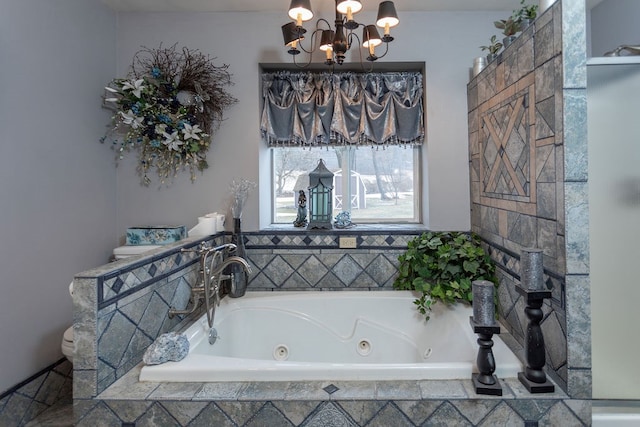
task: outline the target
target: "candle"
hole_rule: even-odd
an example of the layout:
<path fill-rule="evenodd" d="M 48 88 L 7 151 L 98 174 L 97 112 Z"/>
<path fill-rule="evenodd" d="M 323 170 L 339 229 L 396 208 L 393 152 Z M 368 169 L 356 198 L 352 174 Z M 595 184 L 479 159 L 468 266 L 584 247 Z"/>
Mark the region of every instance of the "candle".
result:
<path fill-rule="evenodd" d="M 525 248 L 522 250 L 520 263 L 521 265 L 521 283 L 523 288 L 533 291 L 537 291 L 544 290 L 543 275 L 543 250 L 535 248 Z"/>
<path fill-rule="evenodd" d="M 472 282 L 473 304 L 473 318 L 476 324 L 484 326 L 495 325 L 494 287 L 492 282 L 484 280 L 477 280 Z"/>

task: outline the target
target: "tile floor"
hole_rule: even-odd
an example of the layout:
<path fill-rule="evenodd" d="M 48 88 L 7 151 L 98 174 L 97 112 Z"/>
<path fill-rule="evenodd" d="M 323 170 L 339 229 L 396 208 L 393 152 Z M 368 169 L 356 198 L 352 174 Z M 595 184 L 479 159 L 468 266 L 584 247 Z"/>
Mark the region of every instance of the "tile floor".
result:
<path fill-rule="evenodd" d="M 34 419 L 27 423 L 24 427 L 68 427 L 73 426 L 73 403 L 69 400 L 63 400 L 44 411 Z"/>

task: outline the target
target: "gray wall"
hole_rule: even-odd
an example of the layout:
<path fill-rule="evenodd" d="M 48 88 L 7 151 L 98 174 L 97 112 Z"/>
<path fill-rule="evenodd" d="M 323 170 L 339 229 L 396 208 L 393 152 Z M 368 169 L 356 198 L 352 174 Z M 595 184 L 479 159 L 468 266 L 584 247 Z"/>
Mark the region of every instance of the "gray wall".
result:
<path fill-rule="evenodd" d="M 178 45 L 200 50 L 229 65 L 235 84 L 229 89 L 240 102 L 227 111 L 227 119 L 216 135 L 208 157 L 210 167 L 193 185 L 187 175 L 180 175 L 170 188 L 158 189 L 157 181 L 148 188 L 139 187 L 135 171 L 135 158 L 126 159 L 118 170 L 118 233 L 122 234 L 128 226 L 146 223 L 164 223 L 194 225 L 198 216 L 216 210 L 228 213 L 227 188 L 232 178 L 243 177 L 259 182 L 259 190 L 250 195 L 243 217 L 243 228 L 253 231 L 270 223 L 269 152 L 259 138 L 259 62 L 291 62 L 281 43 L 281 25 L 287 21 L 284 11 L 280 13 L 120 13 L 118 24 L 118 75 L 125 75 L 133 56 L 140 46 L 157 47 L 161 42 L 165 46 Z M 426 65 L 427 138 L 424 168 L 425 183 L 424 218 L 429 228 L 465 230 L 470 229 L 466 137 L 466 87 L 473 58 L 482 54 L 479 48 L 497 31 L 492 24 L 494 20 L 511 12 L 440 12 L 404 13 L 399 9 L 401 24 L 392 31 L 396 38 L 385 61 L 424 61 Z M 370 13 L 360 15 L 363 21 L 375 19 Z"/>
<path fill-rule="evenodd" d="M 605 0 L 591 9 L 591 56 L 602 56 L 605 52 L 613 50 L 620 45 L 627 44 L 636 45 L 640 44 L 640 25 L 638 25 L 638 20 L 640 16 L 640 2 L 636 0 Z"/>
<path fill-rule="evenodd" d="M 115 170 L 108 160 L 112 155 L 109 149 L 97 142 L 110 115 L 100 107 L 101 88 L 115 71 L 115 15 L 98 0 L 2 0 L 0 18 L 0 122 L 0 237 L 0 293 L 0 393 L 61 358 L 60 344 L 62 333 L 72 322 L 72 303 L 66 288 L 75 273 L 104 262 L 115 243 Z"/>

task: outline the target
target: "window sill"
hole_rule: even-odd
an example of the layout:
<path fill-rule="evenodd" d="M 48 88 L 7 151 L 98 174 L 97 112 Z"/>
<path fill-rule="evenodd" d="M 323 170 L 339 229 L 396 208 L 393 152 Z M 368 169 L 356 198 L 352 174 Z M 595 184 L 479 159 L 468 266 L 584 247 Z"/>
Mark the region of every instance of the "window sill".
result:
<path fill-rule="evenodd" d="M 338 228 L 334 226 L 332 229 L 315 229 L 309 230 L 305 227 L 294 227 L 293 225 L 281 223 L 282 224 L 272 224 L 254 233 L 263 233 L 283 232 L 300 234 L 315 233 L 339 233 L 350 234 L 364 232 L 391 232 L 395 231 L 404 232 L 426 231 L 430 230 L 424 224 L 412 223 L 376 223 L 378 224 L 369 223 L 357 224 L 348 228 Z"/>

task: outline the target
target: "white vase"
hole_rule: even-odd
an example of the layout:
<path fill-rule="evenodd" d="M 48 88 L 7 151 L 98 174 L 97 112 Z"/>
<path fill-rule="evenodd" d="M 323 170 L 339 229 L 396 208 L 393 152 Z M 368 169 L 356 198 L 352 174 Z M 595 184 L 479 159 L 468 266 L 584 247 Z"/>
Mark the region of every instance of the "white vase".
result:
<path fill-rule="evenodd" d="M 485 57 L 478 57 L 474 59 L 473 64 L 473 75 L 474 77 L 478 75 L 486 66 L 487 65 L 487 61 Z"/>
<path fill-rule="evenodd" d="M 539 0 L 538 16 L 539 15 L 543 13 L 543 12 L 556 2 L 556 0 Z"/>

